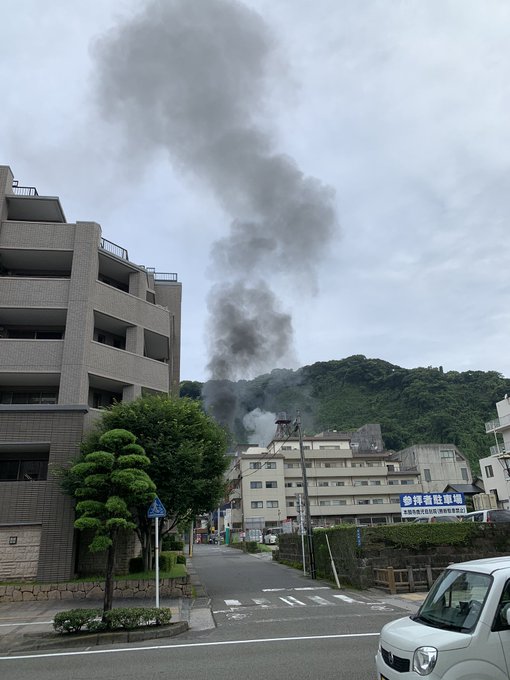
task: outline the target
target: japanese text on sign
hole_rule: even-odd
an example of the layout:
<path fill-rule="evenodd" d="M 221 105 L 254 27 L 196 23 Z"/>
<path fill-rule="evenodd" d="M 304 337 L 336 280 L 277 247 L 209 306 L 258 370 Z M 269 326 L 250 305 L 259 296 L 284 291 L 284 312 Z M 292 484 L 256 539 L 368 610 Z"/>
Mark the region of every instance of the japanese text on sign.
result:
<path fill-rule="evenodd" d="M 466 514 L 466 508 L 464 494 L 460 493 L 414 493 L 410 494 L 400 494 L 401 517 L 415 517 L 437 515 L 459 515 Z"/>

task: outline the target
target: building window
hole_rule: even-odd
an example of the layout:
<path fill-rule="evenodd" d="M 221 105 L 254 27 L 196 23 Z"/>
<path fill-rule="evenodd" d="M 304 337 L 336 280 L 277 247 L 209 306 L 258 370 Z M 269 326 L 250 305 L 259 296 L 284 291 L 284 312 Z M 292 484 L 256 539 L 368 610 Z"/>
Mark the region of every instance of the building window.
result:
<path fill-rule="evenodd" d="M 381 485 L 381 481 L 379 480 L 370 480 L 370 485 L 379 486 Z"/>
<path fill-rule="evenodd" d="M 467 468 L 461 468 L 461 476 L 463 480 L 467 482 L 468 480 L 468 472 Z"/>
<path fill-rule="evenodd" d="M 251 501 L 251 507 L 252 509 L 256 509 L 263 508 L 263 501 Z"/>
<path fill-rule="evenodd" d="M 262 482 L 260 481 L 251 481 L 250 484 L 250 489 L 261 489 L 262 487 Z"/>
<path fill-rule="evenodd" d="M 370 500 L 366 499 L 358 499 L 357 502 L 358 505 L 368 505 L 370 504 Z"/>
<path fill-rule="evenodd" d="M 272 461 L 265 463 L 266 470 L 267 469 L 276 469 L 277 467 L 277 466 L 276 462 Z"/>
<path fill-rule="evenodd" d="M 259 462 L 250 462 L 249 467 L 251 469 L 260 469 L 261 467 L 261 463 Z"/>
<path fill-rule="evenodd" d="M 394 472 L 395 470 L 395 465 L 389 464 L 388 463 L 387 468 L 388 472 Z"/>
<path fill-rule="evenodd" d="M 399 480 L 388 480 L 388 485 L 397 485 L 399 484 Z"/>
<path fill-rule="evenodd" d="M 408 480 L 400 480 L 400 484 L 403 485 L 411 485 L 415 483 L 414 480 L 406 479 Z"/>
<path fill-rule="evenodd" d="M 368 486 L 368 480 L 356 480 L 353 482 L 353 486 Z"/>
<path fill-rule="evenodd" d="M 352 468 L 360 468 L 365 467 L 365 463 L 363 462 L 352 462 L 351 465 Z"/>
<path fill-rule="evenodd" d="M 400 504 L 400 497 L 398 496 L 396 497 L 390 497 L 390 503 Z"/>
<path fill-rule="evenodd" d="M 287 506 L 290 507 L 295 507 L 295 501 L 287 501 Z"/>
<path fill-rule="evenodd" d="M 321 450 L 339 450 L 341 447 L 338 445 L 320 445 L 319 448 Z"/>
<path fill-rule="evenodd" d="M 431 482 L 431 474 L 430 469 L 428 469 L 424 468 L 424 478 L 426 482 Z"/>
<path fill-rule="evenodd" d="M 283 466 L 287 469 L 299 468 L 301 464 L 297 463 L 291 463 L 285 462 Z"/>
<path fill-rule="evenodd" d="M 332 500 L 331 504 L 336 506 L 345 505 L 347 504 L 347 501 L 343 499 L 334 499 L 336 500 Z"/>
<path fill-rule="evenodd" d="M 441 460 L 453 460 L 455 459 L 455 455 L 454 450 L 448 449 L 443 449 L 445 450 L 440 450 L 440 456 Z"/>
<path fill-rule="evenodd" d="M 320 500 L 319 503 L 320 506 L 329 506 L 331 505 L 331 501 L 329 500 Z"/>
<path fill-rule="evenodd" d="M 489 478 L 494 477 L 494 474 L 492 465 L 489 465 L 485 466 L 485 473 L 488 479 Z"/>
<path fill-rule="evenodd" d="M 277 488 L 277 482 L 275 481 L 266 481 L 265 486 L 267 488 Z"/>
<path fill-rule="evenodd" d="M 266 502 L 266 507 L 269 508 L 278 508 L 279 506 L 279 504 L 277 500 L 271 500 Z"/>
<path fill-rule="evenodd" d="M 345 482 L 343 481 L 332 481 L 331 484 L 331 486 L 342 487 L 340 486 L 345 486 Z"/>
<path fill-rule="evenodd" d="M 15 482 L 45 481 L 47 478 L 48 458 L 30 459 L 27 458 L 7 459 L 1 458 L 0 459 L 0 482 L 16 481 Z"/>
<path fill-rule="evenodd" d="M 318 484 L 319 487 L 327 487 L 329 486 L 329 482 L 327 481 L 319 481 Z"/>
<path fill-rule="evenodd" d="M 57 404 L 58 395 L 57 391 L 6 391 L 0 391 L 0 403 L 5 404 Z"/>
<path fill-rule="evenodd" d="M 379 498 L 375 498 L 373 499 L 372 500 L 372 504 L 381 504 L 383 503 L 383 499 Z"/>

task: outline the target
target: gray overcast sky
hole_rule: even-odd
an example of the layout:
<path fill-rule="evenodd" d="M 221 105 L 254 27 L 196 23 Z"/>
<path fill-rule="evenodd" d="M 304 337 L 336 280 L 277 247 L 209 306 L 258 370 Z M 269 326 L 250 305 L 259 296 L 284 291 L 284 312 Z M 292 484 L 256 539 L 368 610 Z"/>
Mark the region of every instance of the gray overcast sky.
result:
<path fill-rule="evenodd" d="M 505 0 L 364 0 L 245 0 L 242 4 L 258 13 L 272 35 L 274 53 L 264 79 L 263 93 L 248 102 L 275 153 L 288 155 L 303 174 L 333 189 L 337 223 L 332 231 L 316 232 L 323 249 L 307 244 L 308 262 L 293 245 L 292 234 L 268 257 L 254 260 L 259 278 L 269 280 L 282 312 L 292 318 L 295 339 L 283 358 L 255 364 L 256 372 L 363 354 L 407 367 L 443 365 L 444 370 L 496 370 L 510 377 L 509 331 L 510 241 L 508 236 L 510 147 L 510 4 Z M 162 272 L 177 271 L 183 287 L 182 379 L 208 379 L 208 293 L 221 277 L 221 260 L 210 260 L 213 244 L 228 240 L 234 212 L 215 180 L 200 174 L 163 146 L 145 145 L 143 130 L 133 144 L 115 118 L 106 121 L 98 105 L 98 39 L 148 4 L 137 0 L 17 0 L 0 6 L 0 80 L 3 92 L 0 110 L 0 163 L 10 165 L 20 184 L 36 186 L 40 194 L 59 195 L 68 221 L 91 220 L 101 223 L 104 237 L 128 249 L 131 260 Z"/>

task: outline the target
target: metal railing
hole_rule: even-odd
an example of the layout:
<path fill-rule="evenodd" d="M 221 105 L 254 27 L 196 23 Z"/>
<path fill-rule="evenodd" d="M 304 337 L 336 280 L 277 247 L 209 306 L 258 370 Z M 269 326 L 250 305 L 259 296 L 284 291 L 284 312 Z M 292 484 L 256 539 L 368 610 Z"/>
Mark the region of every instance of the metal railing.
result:
<path fill-rule="evenodd" d="M 498 444 L 500 445 L 490 447 L 490 455 L 493 456 L 497 456 L 495 455 L 506 453 L 505 445 L 503 444 Z"/>
<path fill-rule="evenodd" d="M 109 252 L 119 258 L 125 260 L 129 261 L 128 251 L 124 248 L 114 243 L 103 238 L 101 238 L 100 243 L 100 248 Z"/>
<path fill-rule="evenodd" d="M 156 272 L 155 268 L 151 267 L 145 267 L 146 272 L 153 276 L 155 281 L 167 281 L 178 282 L 178 273 L 166 273 Z"/>
<path fill-rule="evenodd" d="M 170 281 L 177 282 L 178 278 L 178 277 L 177 273 L 167 273 L 155 272 L 154 275 L 154 279 L 157 281 Z"/>
<path fill-rule="evenodd" d="M 502 427 L 510 426 L 510 415 L 507 415 L 485 423 L 485 429 L 486 433 L 499 429 Z"/>
<path fill-rule="evenodd" d="M 19 186 L 18 180 L 13 180 L 12 188 L 15 195 L 24 196 L 38 196 L 37 188 L 31 187 Z"/>

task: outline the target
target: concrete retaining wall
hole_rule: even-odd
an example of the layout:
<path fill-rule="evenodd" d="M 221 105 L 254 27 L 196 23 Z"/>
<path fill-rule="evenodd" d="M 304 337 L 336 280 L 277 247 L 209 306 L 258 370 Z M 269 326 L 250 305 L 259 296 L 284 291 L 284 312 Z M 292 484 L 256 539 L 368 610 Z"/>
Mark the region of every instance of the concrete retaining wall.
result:
<path fill-rule="evenodd" d="M 104 596 L 104 582 L 90 581 L 90 582 L 47 584 L 36 584 L 32 583 L 5 585 L 0 585 L 0 602 L 34 601 L 55 600 L 77 601 L 82 600 L 102 600 Z M 155 580 L 116 580 L 114 587 L 114 599 L 132 599 L 151 598 L 155 597 Z M 161 579 L 159 591 L 161 597 L 192 597 L 192 588 L 189 575 L 181 578 L 171 579 Z"/>

